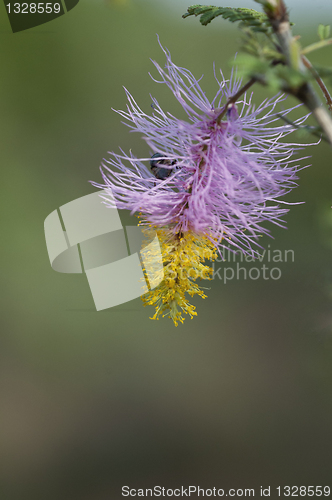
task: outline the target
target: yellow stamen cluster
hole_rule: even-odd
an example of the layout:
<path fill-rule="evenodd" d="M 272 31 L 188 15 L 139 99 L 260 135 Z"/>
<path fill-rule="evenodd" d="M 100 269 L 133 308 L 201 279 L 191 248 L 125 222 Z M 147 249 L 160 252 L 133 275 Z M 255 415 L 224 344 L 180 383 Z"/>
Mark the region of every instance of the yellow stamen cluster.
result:
<path fill-rule="evenodd" d="M 211 279 L 212 270 L 209 266 L 202 264 L 206 260 L 214 260 L 217 256 L 217 251 L 215 245 L 206 236 L 197 234 L 190 231 L 180 234 L 175 234 L 169 229 L 160 229 L 155 229 L 145 230 L 146 235 L 152 237 L 158 236 L 163 263 L 163 279 L 157 287 L 142 296 L 143 305 L 152 305 L 156 307 L 156 311 L 154 315 L 151 319 L 159 319 L 159 316 L 169 316 L 177 327 L 179 320 L 182 324 L 184 320 L 182 313 L 189 314 L 191 318 L 196 314 L 194 306 L 189 303 L 185 296 L 187 292 L 190 296 L 197 295 L 207 298 L 203 291 L 194 281 L 199 278 L 202 279 Z M 151 255 L 152 260 L 155 258 Z"/>

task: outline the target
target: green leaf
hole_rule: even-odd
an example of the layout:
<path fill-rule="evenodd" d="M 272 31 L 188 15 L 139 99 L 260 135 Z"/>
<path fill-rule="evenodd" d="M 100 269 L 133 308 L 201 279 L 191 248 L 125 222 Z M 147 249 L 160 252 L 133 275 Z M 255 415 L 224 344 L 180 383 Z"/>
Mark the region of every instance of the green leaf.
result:
<path fill-rule="evenodd" d="M 320 39 L 320 40 L 324 40 L 328 38 L 330 35 L 330 26 L 328 25 L 319 24 L 318 29 L 318 35 Z"/>
<path fill-rule="evenodd" d="M 244 36 L 241 41 L 241 45 L 240 47 L 241 51 L 256 57 L 260 60 L 275 64 L 278 62 L 284 61 L 285 57 L 281 53 L 271 41 L 270 37 L 266 36 L 262 37 L 258 34 L 253 29 L 245 27 L 241 29 Z"/>
<path fill-rule="evenodd" d="M 238 73 L 240 77 L 252 78 L 253 77 L 258 79 L 258 80 L 262 78 L 266 73 L 270 67 L 268 62 L 261 60 L 253 55 L 249 54 L 239 54 L 236 59 L 232 64 L 238 68 Z"/>
<path fill-rule="evenodd" d="M 298 89 L 302 85 L 311 78 L 309 74 L 305 74 L 293 68 L 283 65 L 278 65 L 273 69 L 280 79 L 286 83 L 286 86 L 294 90 Z"/>
<path fill-rule="evenodd" d="M 191 16 L 191 15 L 200 16 L 200 23 L 205 26 L 218 16 L 221 16 L 231 22 L 241 22 L 244 26 L 249 27 L 256 31 L 267 32 L 270 26 L 269 20 L 265 14 L 256 11 L 252 9 L 209 6 L 203 5 L 194 5 L 189 7 L 187 11 L 182 17 L 185 18 Z"/>
<path fill-rule="evenodd" d="M 287 91 L 291 90 L 295 91 L 311 78 L 311 74 L 304 74 L 295 69 L 282 64 L 271 65 L 269 61 L 258 58 L 254 55 L 246 54 L 239 54 L 233 64 L 238 66 L 238 70 L 239 76 L 247 78 L 254 78 L 268 86 L 273 91 Z"/>

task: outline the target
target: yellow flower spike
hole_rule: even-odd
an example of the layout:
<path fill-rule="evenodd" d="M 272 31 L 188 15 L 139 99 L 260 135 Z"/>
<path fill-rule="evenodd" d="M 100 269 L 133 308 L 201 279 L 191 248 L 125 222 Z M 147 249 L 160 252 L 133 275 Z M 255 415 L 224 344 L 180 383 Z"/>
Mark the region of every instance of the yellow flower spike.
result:
<path fill-rule="evenodd" d="M 191 305 L 185 297 L 185 292 L 191 296 L 198 295 L 203 298 L 207 298 L 205 294 L 195 282 L 198 278 L 203 279 L 211 279 L 212 269 L 202 263 L 207 259 L 214 260 L 217 256 L 217 251 L 214 243 L 204 235 L 194 233 L 190 231 L 183 233 L 180 238 L 167 228 L 154 228 L 152 231 L 146 228 L 142 230 L 148 238 L 154 238 L 156 233 L 159 239 L 160 246 L 164 265 L 164 279 L 156 288 L 150 291 L 142 297 L 143 305 L 153 305 L 157 308 L 154 316 L 150 319 L 159 319 L 160 316 L 164 317 L 169 316 L 177 327 L 179 321 L 183 324 L 184 318 L 181 313 L 188 314 L 192 318 L 198 314 L 195 310 L 195 306 Z"/>

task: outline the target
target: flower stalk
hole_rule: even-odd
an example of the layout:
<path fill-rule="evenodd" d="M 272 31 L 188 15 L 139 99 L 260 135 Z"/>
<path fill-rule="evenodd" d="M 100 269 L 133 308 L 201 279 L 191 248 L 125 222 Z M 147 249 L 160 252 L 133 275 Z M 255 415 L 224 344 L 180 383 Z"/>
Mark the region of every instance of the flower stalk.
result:
<path fill-rule="evenodd" d="M 264 10 L 270 21 L 273 30 L 278 40 L 282 53 L 285 57 L 286 64 L 291 68 L 293 67 L 305 75 L 308 67 L 307 60 L 301 56 L 301 52 L 296 40 L 292 35 L 287 8 L 283 0 L 265 0 L 260 2 L 264 5 Z M 332 144 L 332 119 L 309 82 L 305 82 L 299 88 L 295 87 L 290 87 L 286 90 L 296 97 L 309 109 L 324 133 L 331 146 Z M 322 85 L 318 82 L 324 93 L 329 106 L 331 105 L 331 100 L 330 96 L 326 94 L 327 90 L 325 86 Z"/>

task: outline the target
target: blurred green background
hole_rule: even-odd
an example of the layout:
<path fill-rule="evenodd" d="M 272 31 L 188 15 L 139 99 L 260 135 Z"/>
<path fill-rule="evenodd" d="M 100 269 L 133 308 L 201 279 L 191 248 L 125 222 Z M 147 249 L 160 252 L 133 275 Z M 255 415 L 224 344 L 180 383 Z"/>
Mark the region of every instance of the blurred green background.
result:
<path fill-rule="evenodd" d="M 42 224 L 49 213 L 60 206 L 95 190 L 87 181 L 100 181 L 99 164 L 108 151 L 118 151 L 119 146 L 145 157 L 150 152 L 138 134 L 131 134 L 111 108 L 124 109 L 126 102 L 122 85 L 129 89 L 144 111 L 151 112 L 149 93 L 156 97 L 164 109 L 178 115 L 180 109 L 166 88 L 153 82 L 147 73 L 154 70 L 149 57 L 164 65 L 164 56 L 157 43 L 156 32 L 176 63 L 191 70 L 197 78 L 204 72 L 203 85 L 209 97 L 216 91 L 212 66 L 214 61 L 229 76 L 230 62 L 238 45 L 239 30 L 218 19 L 210 27 L 201 27 L 196 19 L 182 20 L 183 6 L 172 1 L 82 1 L 70 13 L 42 26 L 12 35 L 4 6 L 0 4 L 0 58 L 2 251 L 2 326 L 1 331 L 0 500 L 105 500 L 121 498 L 121 486 L 140 487 L 194 485 L 223 488 L 254 488 L 290 485 L 331 485 L 332 333 L 332 177 L 331 150 L 325 144 L 307 149 L 313 167 L 300 171 L 299 187 L 287 199 L 306 203 L 292 207 L 287 217 L 288 230 L 271 227 L 274 240 L 263 238 L 263 245 L 272 249 L 294 249 L 296 261 L 281 264 L 281 280 L 234 280 L 226 284 L 217 279 L 209 283 L 208 299 L 195 301 L 199 316 L 175 328 L 170 320 L 150 321 L 153 309 L 142 308 L 140 299 L 96 313 L 85 276 L 55 273 L 49 263 Z M 316 40 L 316 27 L 307 17 L 294 27 L 304 43 Z M 316 63 L 331 60 L 331 49 L 326 49 L 312 58 Z M 255 99 L 258 103 L 266 93 L 257 87 Z"/>

